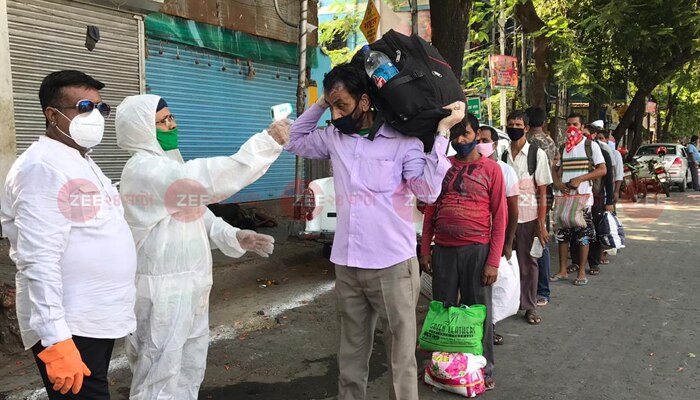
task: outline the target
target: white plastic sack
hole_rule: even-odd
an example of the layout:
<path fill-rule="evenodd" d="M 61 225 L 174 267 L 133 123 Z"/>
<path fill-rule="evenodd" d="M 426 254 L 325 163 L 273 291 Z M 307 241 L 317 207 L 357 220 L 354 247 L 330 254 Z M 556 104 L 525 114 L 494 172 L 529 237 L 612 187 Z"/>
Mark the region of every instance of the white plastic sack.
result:
<path fill-rule="evenodd" d="M 601 221 L 597 228 L 597 233 L 598 239 L 603 247 L 606 249 L 619 249 L 624 248 L 624 243 L 625 237 L 624 230 L 619 220 L 614 213 L 605 212 Z"/>
<path fill-rule="evenodd" d="M 424 296 L 429 300 L 433 300 L 432 279 L 432 275 L 424 271 L 422 271 L 421 276 L 421 286 L 420 293 Z"/>
<path fill-rule="evenodd" d="M 501 258 L 498 270 L 498 276 L 496 281 L 493 285 L 492 294 L 493 312 L 493 322 L 494 324 L 511 316 L 517 314 L 520 303 L 520 278 L 519 267 L 515 251 L 513 252 L 510 260 L 506 260 L 504 256 Z"/>

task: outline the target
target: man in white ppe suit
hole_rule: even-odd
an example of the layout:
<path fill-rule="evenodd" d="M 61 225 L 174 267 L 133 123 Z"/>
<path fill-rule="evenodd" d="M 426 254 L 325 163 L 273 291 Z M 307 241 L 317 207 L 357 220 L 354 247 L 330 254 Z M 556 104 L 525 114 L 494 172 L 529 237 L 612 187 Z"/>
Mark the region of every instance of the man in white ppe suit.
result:
<path fill-rule="evenodd" d="M 131 400 L 170 399 L 197 399 L 200 385 L 204 377 L 209 338 L 208 304 L 212 278 L 211 248 L 217 248 L 230 257 L 241 257 L 247 250 L 266 256 L 273 251 L 273 237 L 232 227 L 209 211 L 206 204 L 226 199 L 262 176 L 277 158 L 288 138 L 289 122 L 274 122 L 268 129 L 253 136 L 234 155 L 191 160 L 185 163 L 177 150 L 177 125 L 164 100 L 154 95 L 139 95 L 126 98 L 117 108 L 116 125 L 118 146 L 134 154 L 123 169 L 120 187 L 126 219 L 132 231 L 137 251 L 136 302 L 137 331 L 127 337 L 127 355 L 133 374 L 130 396 Z"/>

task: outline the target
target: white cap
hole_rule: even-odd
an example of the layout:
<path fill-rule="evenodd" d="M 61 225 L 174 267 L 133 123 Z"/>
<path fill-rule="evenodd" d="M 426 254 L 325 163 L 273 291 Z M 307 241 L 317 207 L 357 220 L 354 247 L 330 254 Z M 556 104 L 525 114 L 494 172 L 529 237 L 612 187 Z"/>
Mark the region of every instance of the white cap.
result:
<path fill-rule="evenodd" d="M 592 121 L 591 125 L 597 128 L 603 128 L 604 126 L 604 121 L 602 120 L 597 120 L 593 122 Z"/>

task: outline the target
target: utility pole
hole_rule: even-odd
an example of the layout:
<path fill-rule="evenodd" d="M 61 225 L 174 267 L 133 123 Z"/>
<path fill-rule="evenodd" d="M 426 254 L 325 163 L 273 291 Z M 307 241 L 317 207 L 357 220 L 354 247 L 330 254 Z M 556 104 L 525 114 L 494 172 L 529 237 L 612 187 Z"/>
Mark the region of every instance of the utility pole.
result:
<path fill-rule="evenodd" d="M 409 0 L 410 2 L 411 16 L 411 20 L 412 32 L 414 35 L 418 35 L 418 11 L 417 0 Z"/>
<path fill-rule="evenodd" d="M 522 37 L 521 54 L 521 90 L 522 102 L 524 106 L 528 104 L 527 99 L 527 59 L 526 61 L 527 53 L 527 40 L 526 35 L 524 29 L 523 29 L 521 37 Z M 546 111 L 547 106 L 544 110 Z"/>
<path fill-rule="evenodd" d="M 500 13 L 498 21 L 499 28 L 499 32 L 500 54 L 505 55 L 505 9 L 504 0 L 501 0 L 500 5 Z M 505 89 L 500 89 L 500 117 L 501 129 L 505 130 L 506 125 L 507 121 L 507 98 Z"/>
<path fill-rule="evenodd" d="M 302 0 L 301 4 L 299 28 L 299 70 L 297 92 L 297 102 L 296 104 L 297 116 L 299 116 L 304 112 L 306 103 L 306 94 L 307 82 L 306 78 L 307 72 L 307 39 L 308 33 L 307 29 L 308 11 L 308 0 Z M 301 156 L 296 156 L 295 163 L 295 203 L 300 202 L 304 188 L 304 160 Z"/>

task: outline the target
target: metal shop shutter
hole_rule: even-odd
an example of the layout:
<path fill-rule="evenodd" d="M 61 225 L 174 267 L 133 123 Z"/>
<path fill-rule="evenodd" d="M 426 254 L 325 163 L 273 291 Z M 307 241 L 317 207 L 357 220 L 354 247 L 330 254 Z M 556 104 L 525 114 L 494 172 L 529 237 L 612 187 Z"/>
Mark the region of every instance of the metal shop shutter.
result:
<path fill-rule="evenodd" d="M 249 72 L 248 60 L 237 59 L 209 51 L 148 38 L 147 45 L 146 72 L 148 93 L 159 95 L 167 100 L 170 109 L 177 120 L 180 138 L 179 147 L 184 159 L 232 155 L 252 135 L 268 127 L 271 122 L 270 106 L 288 102 L 294 105 L 296 101 L 297 67 L 290 65 L 277 65 L 256 61 L 251 64 L 253 72 Z M 278 159 L 260 179 L 231 198 L 230 201 L 239 202 L 261 201 L 294 196 L 295 157 L 284 151 Z"/>
<path fill-rule="evenodd" d="M 45 123 L 38 97 L 38 92 L 42 79 L 50 72 L 65 69 L 76 69 L 84 72 L 107 85 L 102 92 L 103 100 L 114 108 L 107 122 L 104 139 L 93 151 L 92 156 L 107 176 L 114 181 L 119 180 L 123 166 L 130 155 L 117 147 L 114 126 L 114 118 L 116 107 L 126 96 L 140 93 L 139 22 L 133 13 L 122 12 L 79 2 L 35 0 L 8 0 L 8 16 L 16 127 L 17 149 L 19 155 L 45 131 Z M 93 52 L 89 52 L 84 46 L 87 25 L 97 25 L 100 29 L 101 38 Z"/>

